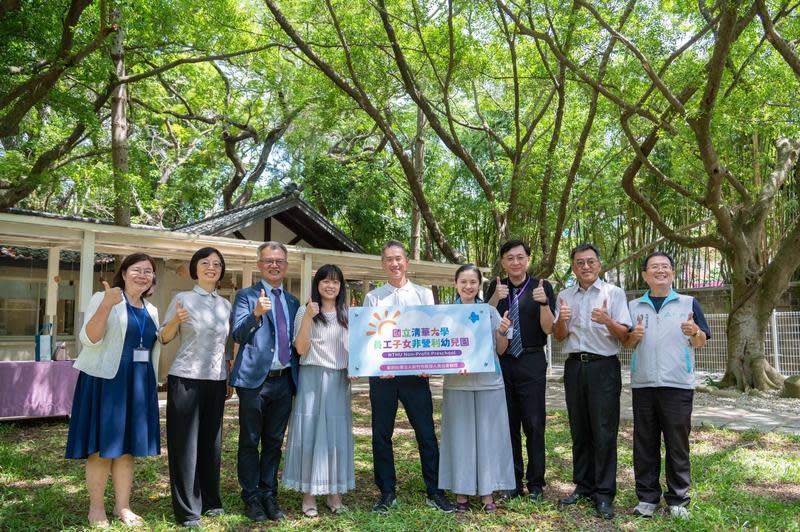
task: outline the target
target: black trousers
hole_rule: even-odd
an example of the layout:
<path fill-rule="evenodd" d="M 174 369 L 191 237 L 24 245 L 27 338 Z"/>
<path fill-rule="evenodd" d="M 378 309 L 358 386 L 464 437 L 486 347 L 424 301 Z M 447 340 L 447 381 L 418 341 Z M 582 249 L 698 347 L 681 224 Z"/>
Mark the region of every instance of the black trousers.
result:
<path fill-rule="evenodd" d="M 246 503 L 255 498 L 273 497 L 277 496 L 278 486 L 278 470 L 281 458 L 281 448 L 287 427 L 292 405 L 292 386 L 290 373 L 286 372 L 276 377 L 267 377 L 259 388 L 236 388 L 239 399 L 239 418 L 240 430 L 238 446 L 237 471 L 242 497 Z"/>
<path fill-rule="evenodd" d="M 615 356 L 583 362 L 569 357 L 564 365 L 564 385 L 572 442 L 573 468 L 573 481 L 576 486 L 576 492 L 591 497 L 597 502 L 612 502 L 616 494 L 617 438 L 619 426 L 621 382 L 621 368 L 619 359 Z"/>
<path fill-rule="evenodd" d="M 524 469 L 520 428 L 525 433 L 528 465 L 525 477 L 529 491 L 540 490 L 544 487 L 545 457 L 544 435 L 546 418 L 545 407 L 546 374 L 547 364 L 545 355 L 543 351 L 522 354 L 519 358 L 514 358 L 508 353 L 500 358 L 506 394 L 516 483 L 516 489 L 520 492 L 523 488 L 523 473 Z"/>
<path fill-rule="evenodd" d="M 635 481 L 637 497 L 640 501 L 656 504 L 660 502 L 662 491 L 659 478 L 661 463 L 661 438 L 663 434 L 666 452 L 665 468 L 667 491 L 664 497 L 669 506 L 685 506 L 689 504 L 688 491 L 691 479 L 690 468 L 689 441 L 694 390 L 665 387 L 632 388 L 632 402 L 634 418 L 634 431 L 633 454 Z"/>
<path fill-rule="evenodd" d="M 429 496 L 438 492 L 438 481 L 439 450 L 434 427 L 432 399 L 428 379 L 415 376 L 400 376 L 390 379 L 370 378 L 370 399 L 372 411 L 372 444 L 375 482 L 381 493 L 396 493 L 396 476 L 393 452 L 392 438 L 398 406 L 398 401 L 402 403 L 416 436 L 424 482 Z"/>
<path fill-rule="evenodd" d="M 169 375 L 166 418 L 169 470 L 173 510 L 178 523 L 199 518 L 205 511 L 222 507 L 220 496 L 220 478 L 222 423 L 227 386 L 225 381 L 204 380 L 185 378 Z"/>

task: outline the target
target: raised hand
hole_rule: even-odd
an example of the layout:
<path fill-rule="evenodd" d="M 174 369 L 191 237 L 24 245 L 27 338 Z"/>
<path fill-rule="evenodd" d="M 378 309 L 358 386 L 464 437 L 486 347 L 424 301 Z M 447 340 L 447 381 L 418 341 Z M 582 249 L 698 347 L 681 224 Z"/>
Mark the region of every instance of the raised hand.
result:
<path fill-rule="evenodd" d="M 548 299 L 543 284 L 544 280 L 540 279 L 537 287 L 532 290 L 532 296 L 535 301 L 540 304 L 548 304 Z"/>
<path fill-rule="evenodd" d="M 189 312 L 185 309 L 183 307 L 181 300 L 177 300 L 175 309 L 176 311 L 173 320 L 176 324 L 181 323 L 186 323 L 190 318 Z"/>
<path fill-rule="evenodd" d="M 262 288 L 256 305 L 253 312 L 256 318 L 260 318 L 264 314 L 271 310 L 271 302 L 264 289 Z"/>
<path fill-rule="evenodd" d="M 597 323 L 603 324 L 607 324 L 612 320 L 608 312 L 608 300 L 609 299 L 605 298 L 601 307 L 599 308 L 593 308 L 591 314 L 591 320 Z"/>
<path fill-rule="evenodd" d="M 559 297 L 559 316 L 558 321 L 563 322 L 568 322 L 571 318 L 572 312 L 571 308 L 562 297 Z"/>
<path fill-rule="evenodd" d="M 315 302 L 309 297 L 306 307 L 306 313 L 312 318 L 318 315 L 320 311 L 319 304 Z"/>
<path fill-rule="evenodd" d="M 640 313 L 637 318 L 637 324 L 630 333 L 630 337 L 636 340 L 637 344 L 644 337 L 645 329 L 643 323 L 643 317 Z"/>
<path fill-rule="evenodd" d="M 698 333 L 699 328 L 693 319 L 693 312 L 689 312 L 687 320 L 681 323 L 681 327 L 682 333 L 686 336 L 691 337 Z"/>
<path fill-rule="evenodd" d="M 111 287 L 104 279 L 102 283 L 104 290 L 104 296 L 102 304 L 112 307 L 117 304 L 123 301 L 122 289 L 118 287 Z"/>
<path fill-rule="evenodd" d="M 508 329 L 512 327 L 513 323 L 508 317 L 508 311 L 505 311 L 498 327 L 499 332 L 504 335 L 507 333 Z"/>
<path fill-rule="evenodd" d="M 498 300 L 508 297 L 509 293 L 509 289 L 508 286 L 501 283 L 501 278 L 496 276 L 495 294 Z"/>

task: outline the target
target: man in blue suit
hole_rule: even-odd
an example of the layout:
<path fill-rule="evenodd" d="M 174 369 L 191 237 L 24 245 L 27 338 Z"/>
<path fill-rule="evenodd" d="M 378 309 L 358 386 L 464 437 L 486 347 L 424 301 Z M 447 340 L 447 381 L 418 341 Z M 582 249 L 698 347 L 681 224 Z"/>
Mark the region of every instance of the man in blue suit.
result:
<path fill-rule="evenodd" d="M 245 513 L 252 521 L 280 520 L 285 517 L 277 502 L 277 476 L 281 455 L 281 447 L 289 418 L 298 375 L 297 357 L 292 354 L 291 340 L 295 315 L 299 307 L 299 300 L 283 290 L 283 281 L 288 268 L 288 252 L 282 243 L 269 241 L 258 247 L 258 266 L 262 276 L 261 281 L 237 292 L 231 315 L 232 338 L 239 346 L 229 383 L 236 388 L 239 399 L 239 419 L 240 429 L 237 464 L 238 478 L 246 508 Z"/>

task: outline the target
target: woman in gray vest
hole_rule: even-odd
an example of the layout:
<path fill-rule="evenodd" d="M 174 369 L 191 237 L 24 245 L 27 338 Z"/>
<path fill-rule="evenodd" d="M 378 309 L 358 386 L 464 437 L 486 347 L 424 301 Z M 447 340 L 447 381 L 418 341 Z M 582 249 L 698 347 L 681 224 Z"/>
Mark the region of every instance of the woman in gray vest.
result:
<path fill-rule="evenodd" d="M 480 495 L 483 511 L 492 512 L 496 510 L 492 492 L 514 489 L 516 485 L 515 481 L 509 423 L 505 395 L 504 383 L 498 360 L 495 356 L 495 372 L 470 374 L 444 375 L 438 486 L 456 493 L 456 512 L 465 512 L 469 510 L 468 495 Z M 468 304 L 482 303 L 478 295 L 482 282 L 481 272 L 475 265 L 467 264 L 460 267 L 455 273 L 455 283 L 458 294 L 455 303 Z M 502 354 L 506 350 L 508 342 L 506 335 L 512 325 L 507 316 L 501 318 L 496 309 L 485 304 L 493 333 L 490 340 L 495 354 Z"/>

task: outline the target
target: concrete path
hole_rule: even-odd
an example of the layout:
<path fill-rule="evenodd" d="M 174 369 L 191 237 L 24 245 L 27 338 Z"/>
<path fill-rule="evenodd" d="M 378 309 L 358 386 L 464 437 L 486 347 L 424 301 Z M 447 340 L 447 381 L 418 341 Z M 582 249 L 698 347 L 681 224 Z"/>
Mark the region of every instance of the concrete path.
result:
<path fill-rule="evenodd" d="M 755 407 L 747 408 L 729 406 L 724 399 L 714 398 L 713 399 L 701 398 L 696 394 L 692 419 L 693 426 L 710 426 L 740 431 L 753 429 L 765 432 L 775 431 L 800 435 L 800 417 L 790 414 L 783 414 L 772 409 Z M 561 367 L 553 369 L 553 374 L 548 377 L 546 397 L 547 411 L 566 411 L 566 406 L 561 371 Z M 621 419 L 633 420 L 631 392 L 629 375 L 623 370 L 623 387 L 621 395 Z M 441 400 L 442 388 L 442 379 L 438 377 L 430 377 L 430 383 L 434 399 Z M 365 378 L 353 385 L 353 393 L 368 393 L 368 384 Z M 705 404 L 714 402 L 713 406 Z"/>
<path fill-rule="evenodd" d="M 736 407 L 731 400 L 696 394 L 693 410 L 692 422 L 693 426 L 710 426 L 739 431 L 754 429 L 765 432 L 776 431 L 791 434 L 800 435 L 800 417 L 790 413 L 780 413 L 776 408 L 750 407 Z M 548 378 L 546 397 L 547 411 L 565 411 L 566 407 L 560 366 L 556 367 Z M 621 395 L 621 419 L 632 420 L 631 391 L 628 374 L 623 370 L 623 387 Z M 433 398 L 441 401 L 442 391 L 442 377 L 430 377 L 430 382 Z M 368 379 L 361 379 L 354 383 L 352 390 L 354 394 L 368 394 Z M 166 393 L 159 393 L 160 407 L 166 406 Z M 231 402 L 239 402 L 235 394 Z"/>

